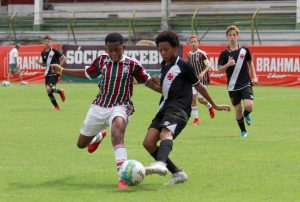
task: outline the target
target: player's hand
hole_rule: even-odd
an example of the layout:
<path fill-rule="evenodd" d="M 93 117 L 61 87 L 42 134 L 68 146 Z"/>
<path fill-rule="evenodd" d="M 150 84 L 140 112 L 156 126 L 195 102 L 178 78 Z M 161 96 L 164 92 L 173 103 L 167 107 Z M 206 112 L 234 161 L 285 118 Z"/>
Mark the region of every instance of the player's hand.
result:
<path fill-rule="evenodd" d="M 229 106 L 227 105 L 217 105 L 213 107 L 215 108 L 215 109 L 219 111 L 228 111 L 229 112 L 231 110 Z"/>
<path fill-rule="evenodd" d="M 63 70 L 63 69 L 60 65 L 56 64 L 51 64 L 51 72 L 54 73 L 61 75 Z"/>
<path fill-rule="evenodd" d="M 228 66 L 234 66 L 236 64 L 234 59 L 232 59 L 234 58 L 229 56 L 228 60 L 228 64 L 227 62 Z"/>
<path fill-rule="evenodd" d="M 256 77 L 255 76 L 252 80 L 252 85 L 256 85 L 258 82 L 258 78 Z"/>
<path fill-rule="evenodd" d="M 158 75 L 153 75 L 152 77 L 151 75 L 150 81 L 154 84 L 160 86 L 160 79 Z"/>

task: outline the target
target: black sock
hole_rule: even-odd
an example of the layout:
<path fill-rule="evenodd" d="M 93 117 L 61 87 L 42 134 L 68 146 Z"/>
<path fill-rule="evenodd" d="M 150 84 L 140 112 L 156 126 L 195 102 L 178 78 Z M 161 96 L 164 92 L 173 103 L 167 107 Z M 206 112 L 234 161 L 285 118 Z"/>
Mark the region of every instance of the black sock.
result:
<path fill-rule="evenodd" d="M 160 145 L 157 151 L 157 156 L 156 161 L 160 161 L 166 163 L 166 161 L 170 152 L 171 152 L 173 144 L 173 141 L 168 139 L 164 140 L 163 139 L 160 143 Z"/>
<path fill-rule="evenodd" d="M 53 105 L 53 106 L 57 107 L 58 105 L 54 96 L 52 92 L 51 94 L 48 94 L 49 97 L 51 102 Z"/>
<path fill-rule="evenodd" d="M 51 87 L 53 93 L 60 93 L 62 91 L 54 86 Z"/>
<path fill-rule="evenodd" d="M 245 109 L 243 113 L 244 117 L 248 116 L 251 112 L 250 112 Z"/>
<path fill-rule="evenodd" d="M 237 120 L 239 126 L 241 131 L 245 131 L 246 132 L 245 124 L 244 121 L 244 117 L 243 117 L 239 120 Z"/>
<path fill-rule="evenodd" d="M 171 173 L 173 174 L 178 172 L 182 170 L 180 169 L 168 158 L 166 161 L 167 166 L 166 164 L 166 166 Z M 151 153 L 151 156 L 156 160 L 158 148 L 155 152 Z"/>

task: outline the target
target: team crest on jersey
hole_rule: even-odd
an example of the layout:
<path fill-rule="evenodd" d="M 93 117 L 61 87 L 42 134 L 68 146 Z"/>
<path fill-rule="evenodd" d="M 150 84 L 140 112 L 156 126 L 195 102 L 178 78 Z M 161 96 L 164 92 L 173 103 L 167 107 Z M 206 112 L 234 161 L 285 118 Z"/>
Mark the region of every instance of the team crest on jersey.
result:
<path fill-rule="evenodd" d="M 169 72 L 167 75 L 167 79 L 170 81 L 174 79 L 174 76 L 172 72 Z"/>
<path fill-rule="evenodd" d="M 245 56 L 245 54 L 240 54 L 240 58 L 243 59 Z"/>
<path fill-rule="evenodd" d="M 104 63 L 105 67 L 110 61 L 110 58 L 105 58 Z"/>
<path fill-rule="evenodd" d="M 124 65 L 123 68 L 123 73 L 128 73 L 129 71 L 129 61 L 127 60 L 125 60 L 123 64 Z"/>

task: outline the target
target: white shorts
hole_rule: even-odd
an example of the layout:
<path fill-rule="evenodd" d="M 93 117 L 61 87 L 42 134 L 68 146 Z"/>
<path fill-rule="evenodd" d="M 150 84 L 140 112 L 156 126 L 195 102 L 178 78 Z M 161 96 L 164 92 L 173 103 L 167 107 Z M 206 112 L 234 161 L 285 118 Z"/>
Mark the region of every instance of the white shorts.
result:
<path fill-rule="evenodd" d="M 193 95 L 197 95 L 199 99 L 200 97 L 200 99 L 204 98 L 201 93 L 200 93 L 193 87 L 192 86 Z M 208 88 L 208 85 L 203 85 L 207 91 Z"/>
<path fill-rule="evenodd" d="M 100 131 L 104 130 L 108 125 L 111 129 L 112 122 L 114 118 L 118 116 L 123 118 L 127 125 L 129 117 L 126 112 L 127 111 L 126 106 L 116 106 L 109 108 L 104 108 L 94 104 L 91 104 L 86 116 L 86 117 L 80 131 L 80 134 L 86 136 L 93 136 L 97 135 Z"/>

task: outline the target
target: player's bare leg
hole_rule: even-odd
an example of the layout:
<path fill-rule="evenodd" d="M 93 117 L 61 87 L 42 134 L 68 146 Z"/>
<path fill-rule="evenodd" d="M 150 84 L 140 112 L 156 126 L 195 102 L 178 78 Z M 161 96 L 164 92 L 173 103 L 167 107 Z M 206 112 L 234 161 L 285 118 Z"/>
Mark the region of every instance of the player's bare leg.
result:
<path fill-rule="evenodd" d="M 199 125 L 200 121 L 199 120 L 198 112 L 197 99 L 197 94 L 193 94 L 192 105 L 191 103 L 192 113 L 194 117 L 193 124 L 194 125 Z"/>
<path fill-rule="evenodd" d="M 116 164 L 117 168 L 117 172 L 119 171 L 122 165 L 127 159 L 127 150 L 124 143 L 124 133 L 125 135 L 126 126 L 127 126 L 123 117 L 118 116 L 113 119 L 113 120 L 111 128 L 111 141 L 114 149 Z M 128 185 L 126 184 L 119 178 L 119 182 L 118 183 L 117 188 L 125 189 L 128 188 Z"/>
<path fill-rule="evenodd" d="M 237 104 L 239 105 L 233 106 L 235 107 L 236 117 L 237 122 L 241 131 L 241 137 L 247 137 L 248 134 L 247 133 L 245 126 L 243 114 L 243 111 L 241 103 Z"/>
<path fill-rule="evenodd" d="M 253 100 L 247 99 L 245 99 L 244 102 L 244 108 L 243 115 L 245 118 L 246 123 L 250 126 L 252 123 L 252 118 L 250 114 L 253 110 L 253 104 L 254 104 Z"/>

